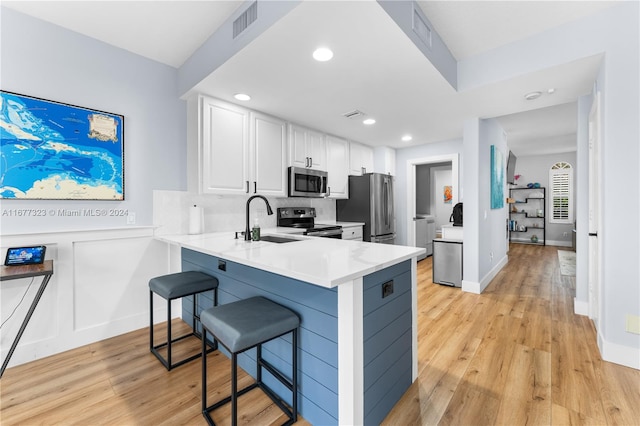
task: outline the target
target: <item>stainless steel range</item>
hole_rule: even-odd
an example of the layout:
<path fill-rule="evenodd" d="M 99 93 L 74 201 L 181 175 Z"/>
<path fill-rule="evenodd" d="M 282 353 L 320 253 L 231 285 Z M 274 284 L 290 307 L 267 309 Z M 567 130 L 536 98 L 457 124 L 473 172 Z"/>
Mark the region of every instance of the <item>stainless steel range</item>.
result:
<path fill-rule="evenodd" d="M 315 224 L 316 210 L 312 207 L 292 207 L 287 208 L 277 208 L 277 227 L 289 227 L 301 229 L 303 235 L 341 239 L 342 237 L 342 227 L 338 225 L 331 225 Z"/>

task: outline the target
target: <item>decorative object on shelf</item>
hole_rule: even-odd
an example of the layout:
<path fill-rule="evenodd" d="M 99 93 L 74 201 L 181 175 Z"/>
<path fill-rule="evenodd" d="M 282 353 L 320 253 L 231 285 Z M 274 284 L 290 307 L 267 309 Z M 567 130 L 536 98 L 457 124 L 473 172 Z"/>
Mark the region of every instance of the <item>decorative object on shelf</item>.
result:
<path fill-rule="evenodd" d="M 504 207 L 504 194 L 503 190 L 504 186 L 505 172 L 504 161 L 502 153 L 495 145 L 491 145 L 491 209 L 498 209 Z"/>
<path fill-rule="evenodd" d="M 509 196 L 517 201 L 518 208 L 514 203 L 509 212 L 509 242 L 522 243 L 545 245 L 546 233 L 545 228 L 546 190 L 544 187 L 536 188 L 522 188 L 511 188 Z"/>
<path fill-rule="evenodd" d="M 0 91 L 1 106 L 0 119 L 3 123 L 3 132 L 1 146 L 4 164 L 3 179 L 0 188 L 0 199 L 45 200 L 97 200 L 124 201 L 124 142 L 124 116 L 106 112 L 4 91 Z"/>

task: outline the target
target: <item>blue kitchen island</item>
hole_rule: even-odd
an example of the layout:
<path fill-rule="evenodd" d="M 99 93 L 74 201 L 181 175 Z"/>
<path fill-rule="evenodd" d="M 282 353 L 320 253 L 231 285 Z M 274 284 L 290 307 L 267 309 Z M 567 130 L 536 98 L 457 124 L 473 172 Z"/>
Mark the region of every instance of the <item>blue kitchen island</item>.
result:
<path fill-rule="evenodd" d="M 295 236 L 296 241 L 280 244 L 262 241 L 250 242 L 234 239 L 231 233 L 164 236 L 155 237 L 180 248 L 181 269 L 203 271 L 219 279 L 218 295 L 220 304 L 261 295 L 295 311 L 301 318 L 299 346 L 299 412 L 311 424 L 379 424 L 417 376 L 417 342 L 416 257 L 425 249 L 332 239 Z M 290 338 L 286 336 L 264 345 L 263 353 L 265 357 L 282 371 L 290 371 Z M 254 351 L 249 351 L 238 361 L 244 370 L 255 376 Z M 186 298 L 182 306 L 182 317 L 190 324 L 192 303 Z M 267 382 L 283 395 L 287 395 L 278 381 Z M 211 306 L 212 299 L 198 298 L 202 307 Z"/>

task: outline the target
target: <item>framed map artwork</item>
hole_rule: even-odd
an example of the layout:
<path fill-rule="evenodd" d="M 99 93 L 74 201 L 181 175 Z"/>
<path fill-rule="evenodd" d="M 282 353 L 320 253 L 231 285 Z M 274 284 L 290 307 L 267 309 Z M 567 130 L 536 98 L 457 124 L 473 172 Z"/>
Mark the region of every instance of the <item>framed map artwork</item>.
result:
<path fill-rule="evenodd" d="M 0 199 L 43 200 L 103 200 L 124 201 L 124 117 L 120 115 L 4 91 L 0 91 Z"/>

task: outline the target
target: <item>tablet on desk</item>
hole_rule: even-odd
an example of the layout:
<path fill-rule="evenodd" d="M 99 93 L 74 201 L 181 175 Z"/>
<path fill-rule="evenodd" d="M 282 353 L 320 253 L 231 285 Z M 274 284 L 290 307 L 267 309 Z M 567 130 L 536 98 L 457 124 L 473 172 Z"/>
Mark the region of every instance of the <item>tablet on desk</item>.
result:
<path fill-rule="evenodd" d="M 8 248 L 4 265 L 7 266 L 42 264 L 45 258 L 46 246 L 40 245 L 41 246 L 18 247 Z"/>

